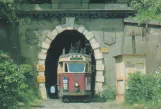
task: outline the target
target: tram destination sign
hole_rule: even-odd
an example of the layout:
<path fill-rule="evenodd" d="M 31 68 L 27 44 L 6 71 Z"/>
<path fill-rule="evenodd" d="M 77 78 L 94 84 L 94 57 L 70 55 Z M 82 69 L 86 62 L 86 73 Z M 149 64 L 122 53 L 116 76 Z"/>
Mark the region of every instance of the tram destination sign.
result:
<path fill-rule="evenodd" d="M 75 57 L 71 58 L 69 59 L 71 60 L 83 60 L 83 58 Z"/>

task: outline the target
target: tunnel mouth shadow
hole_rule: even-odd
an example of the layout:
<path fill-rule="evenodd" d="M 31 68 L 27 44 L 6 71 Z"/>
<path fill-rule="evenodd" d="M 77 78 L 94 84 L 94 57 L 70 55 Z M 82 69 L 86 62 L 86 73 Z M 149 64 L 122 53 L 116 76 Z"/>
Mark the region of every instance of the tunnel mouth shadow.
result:
<path fill-rule="evenodd" d="M 89 42 L 85 37 L 84 35 L 80 33 L 76 30 L 65 30 L 57 35 L 55 39 L 52 41 L 50 47 L 47 52 L 47 56 L 45 62 L 45 67 L 46 65 L 45 72 L 45 77 L 46 81 L 45 83 L 47 94 L 49 99 L 58 99 L 58 96 L 57 89 L 56 87 L 56 92 L 55 94 L 51 94 L 50 91 L 50 87 L 52 86 L 56 86 L 57 82 L 57 72 L 58 62 L 60 55 L 62 55 L 64 48 L 65 50 L 65 54 L 69 53 L 70 51 L 71 45 L 75 45 L 79 40 L 80 42 L 80 48 L 85 48 L 87 43 L 89 44 L 86 50 L 86 54 L 91 55 L 92 61 L 92 65 L 95 65 L 95 61 L 94 54 L 91 52 L 92 48 Z M 92 90 L 93 94 L 91 95 L 94 95 L 95 77 L 96 74 L 94 73 L 96 72 L 95 69 L 93 73 L 92 71 Z"/>

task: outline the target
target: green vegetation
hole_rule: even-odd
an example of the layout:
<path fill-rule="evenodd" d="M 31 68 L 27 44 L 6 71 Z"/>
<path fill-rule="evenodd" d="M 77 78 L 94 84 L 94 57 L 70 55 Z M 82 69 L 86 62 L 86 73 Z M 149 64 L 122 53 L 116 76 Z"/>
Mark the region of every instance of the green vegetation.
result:
<path fill-rule="evenodd" d="M 109 87 L 103 90 L 105 91 L 102 92 L 97 94 L 96 97 L 98 101 L 111 101 L 115 100 L 116 96 L 116 89 Z"/>
<path fill-rule="evenodd" d="M 156 20 L 161 21 L 161 0 L 131 0 L 130 5 L 133 9 L 137 10 L 137 12 L 136 16 L 131 19 L 136 20 L 140 22 L 148 22 L 154 20 Z"/>
<path fill-rule="evenodd" d="M 154 75 L 155 74 L 147 74 L 143 75 L 138 72 L 131 74 L 129 79 L 128 82 L 128 89 L 126 89 L 125 94 L 125 102 L 128 104 L 142 104 L 146 106 L 147 107 L 152 107 L 161 106 L 161 75 L 159 73 Z"/>
<path fill-rule="evenodd" d="M 34 101 L 38 97 L 35 79 L 36 75 L 35 77 L 36 73 L 32 70 L 34 69 L 29 65 L 24 65 L 26 64 L 21 65 L 15 64 L 9 56 L 9 55 L 1 51 L 0 52 L 0 79 L 1 83 L 0 86 L 0 109 L 13 109 L 18 107 L 20 103 L 21 104 L 24 104 L 25 108 L 27 106 L 29 106 L 30 102 Z"/>
<path fill-rule="evenodd" d="M 18 19 L 16 15 L 14 4 L 15 3 L 14 0 L 1 0 L 0 3 L 0 19 L 7 19 L 7 23 L 12 23 L 14 26 L 17 21 L 18 23 Z"/>

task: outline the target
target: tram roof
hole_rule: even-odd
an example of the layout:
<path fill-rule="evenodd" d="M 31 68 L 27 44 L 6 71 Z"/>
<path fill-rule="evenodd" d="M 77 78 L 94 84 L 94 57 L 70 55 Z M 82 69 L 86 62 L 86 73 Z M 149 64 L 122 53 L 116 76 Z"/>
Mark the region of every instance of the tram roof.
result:
<path fill-rule="evenodd" d="M 80 55 L 85 57 L 89 57 L 90 59 L 91 56 L 86 54 L 76 53 L 67 53 L 69 54 L 64 54 L 60 56 L 60 58 L 69 57 L 72 55 Z"/>

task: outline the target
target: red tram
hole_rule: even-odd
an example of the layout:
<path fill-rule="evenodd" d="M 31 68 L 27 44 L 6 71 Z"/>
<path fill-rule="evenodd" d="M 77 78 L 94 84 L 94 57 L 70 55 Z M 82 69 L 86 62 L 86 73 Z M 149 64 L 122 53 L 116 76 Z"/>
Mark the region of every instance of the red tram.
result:
<path fill-rule="evenodd" d="M 89 99 L 90 98 L 92 93 L 91 88 L 91 59 L 90 55 L 81 54 L 79 53 L 68 53 L 70 54 L 65 54 L 60 56 L 58 63 L 57 75 L 57 79 L 58 97 L 63 101 L 68 101 L 69 99 L 70 98 L 75 96 L 78 100 L 79 99 L 78 96 L 81 98 L 82 97 L 86 98 L 85 100 Z"/>

